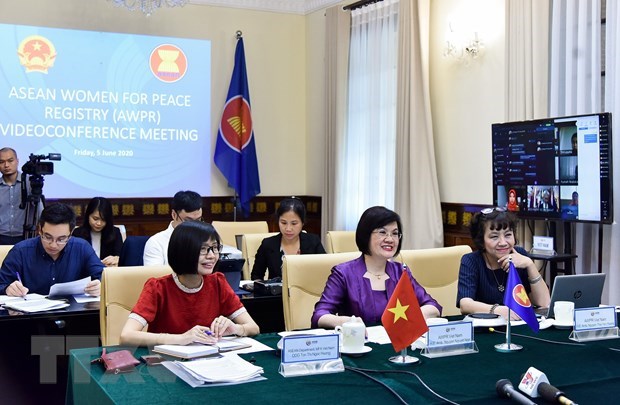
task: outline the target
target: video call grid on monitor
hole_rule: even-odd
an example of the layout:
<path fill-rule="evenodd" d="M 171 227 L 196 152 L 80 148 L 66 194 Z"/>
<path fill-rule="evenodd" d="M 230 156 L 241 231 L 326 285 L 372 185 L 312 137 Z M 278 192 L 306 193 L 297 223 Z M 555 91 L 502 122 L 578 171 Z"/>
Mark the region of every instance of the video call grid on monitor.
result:
<path fill-rule="evenodd" d="M 573 221 L 611 223 L 613 219 L 612 161 L 611 154 L 611 113 L 596 114 L 504 123 L 492 125 L 494 204 L 515 212 L 522 218 L 533 219 L 559 219 Z"/>

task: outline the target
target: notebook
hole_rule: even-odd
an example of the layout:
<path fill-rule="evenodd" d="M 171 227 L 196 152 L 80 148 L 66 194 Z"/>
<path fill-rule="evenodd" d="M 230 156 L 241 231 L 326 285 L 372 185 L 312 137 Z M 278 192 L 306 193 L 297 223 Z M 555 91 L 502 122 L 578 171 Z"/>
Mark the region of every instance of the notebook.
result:
<path fill-rule="evenodd" d="M 219 352 L 218 347 L 213 345 L 192 344 L 190 345 L 155 345 L 153 351 L 155 352 L 184 359 L 191 359 L 216 354 Z"/>
<path fill-rule="evenodd" d="M 600 305 L 602 293 L 606 275 L 605 273 L 595 273 L 591 274 L 585 274 L 558 276 L 555 279 L 552 290 L 551 299 L 547 314 L 548 319 L 554 317 L 553 307 L 556 301 L 570 301 L 574 303 L 576 308 L 583 308 L 596 307 Z"/>

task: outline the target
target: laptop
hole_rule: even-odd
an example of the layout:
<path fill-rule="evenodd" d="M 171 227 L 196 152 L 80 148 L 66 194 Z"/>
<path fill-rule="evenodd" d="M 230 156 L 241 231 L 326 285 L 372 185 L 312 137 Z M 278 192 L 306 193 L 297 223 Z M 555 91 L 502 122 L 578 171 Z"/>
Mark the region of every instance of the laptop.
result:
<path fill-rule="evenodd" d="M 250 293 L 240 288 L 240 282 L 245 261 L 245 259 L 222 259 L 219 260 L 215 269 L 216 272 L 220 272 L 224 274 L 228 282 L 228 283 L 237 295 L 244 295 Z"/>
<path fill-rule="evenodd" d="M 554 318 L 553 308 L 556 301 L 569 301 L 573 302 L 576 309 L 581 308 L 598 307 L 600 303 L 606 275 L 605 273 L 595 273 L 591 274 L 584 274 L 557 276 L 554 282 L 551 295 L 551 299 L 547 314 L 547 318 Z"/>

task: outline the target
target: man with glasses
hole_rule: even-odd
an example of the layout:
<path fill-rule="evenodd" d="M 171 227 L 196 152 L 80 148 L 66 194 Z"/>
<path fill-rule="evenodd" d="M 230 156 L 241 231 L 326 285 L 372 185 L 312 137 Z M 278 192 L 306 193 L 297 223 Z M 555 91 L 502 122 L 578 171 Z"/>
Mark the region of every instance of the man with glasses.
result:
<path fill-rule="evenodd" d="M 183 222 L 192 220 L 197 221 L 202 221 L 202 199 L 200 195 L 193 191 L 179 191 L 174 196 L 171 207 L 171 214 L 172 220 L 169 225 L 168 228 L 150 237 L 146 243 L 143 256 L 144 265 L 148 266 L 168 264 L 168 245 L 174 228 Z"/>
<path fill-rule="evenodd" d="M 27 239 L 16 244 L 7 255 L 0 269 L 0 294 L 5 294 L 11 296 L 24 296 L 29 293 L 48 295 L 51 285 L 79 280 L 90 276 L 91 280 L 87 285 L 84 292 L 94 296 L 100 296 L 100 281 L 103 265 L 88 242 L 79 238 L 71 238 L 71 234 L 76 224 L 76 217 L 72 208 L 65 204 L 56 204 L 46 207 L 42 212 L 38 223 L 39 237 Z"/>

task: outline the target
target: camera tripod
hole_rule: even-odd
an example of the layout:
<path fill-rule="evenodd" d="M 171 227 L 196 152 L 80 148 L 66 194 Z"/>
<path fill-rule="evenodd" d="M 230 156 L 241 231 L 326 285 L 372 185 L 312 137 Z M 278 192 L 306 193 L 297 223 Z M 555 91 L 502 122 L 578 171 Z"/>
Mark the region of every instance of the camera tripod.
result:
<path fill-rule="evenodd" d="M 40 175 L 31 175 L 29 179 L 30 189 L 30 193 L 28 193 L 25 179 L 26 175 L 22 172 L 22 203 L 19 208 L 25 209 L 24 231 L 23 234 L 25 239 L 33 238 L 37 236 L 37 227 L 41 210 L 40 208 L 45 204 L 45 197 L 42 193 L 44 178 Z"/>

